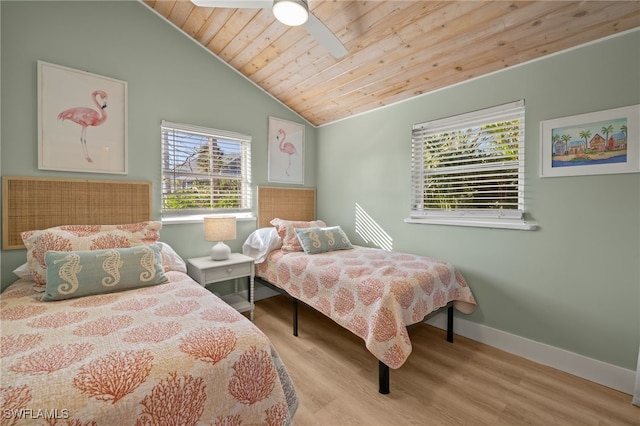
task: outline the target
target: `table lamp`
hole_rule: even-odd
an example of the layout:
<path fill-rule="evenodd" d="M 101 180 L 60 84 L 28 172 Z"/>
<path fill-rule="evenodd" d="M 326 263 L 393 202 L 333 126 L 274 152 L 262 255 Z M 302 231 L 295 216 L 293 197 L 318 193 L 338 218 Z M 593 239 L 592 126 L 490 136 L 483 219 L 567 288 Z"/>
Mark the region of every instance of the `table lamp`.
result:
<path fill-rule="evenodd" d="M 208 216 L 204 217 L 205 239 L 206 241 L 217 242 L 212 248 L 210 253 L 213 260 L 224 260 L 229 258 L 231 252 L 230 247 L 222 242 L 236 239 L 236 218 L 233 216 Z"/>

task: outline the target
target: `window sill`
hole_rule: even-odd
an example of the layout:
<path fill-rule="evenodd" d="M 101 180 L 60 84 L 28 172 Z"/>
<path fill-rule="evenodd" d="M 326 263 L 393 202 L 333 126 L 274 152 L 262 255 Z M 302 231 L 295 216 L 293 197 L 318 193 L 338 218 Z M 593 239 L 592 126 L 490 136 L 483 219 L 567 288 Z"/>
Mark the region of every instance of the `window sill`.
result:
<path fill-rule="evenodd" d="M 510 229 L 532 231 L 538 229 L 538 225 L 534 223 L 517 220 L 498 220 L 484 219 L 480 220 L 466 219 L 444 219 L 411 218 L 407 218 L 403 221 L 406 223 L 423 224 L 440 225 L 457 226 L 476 227 L 502 229 Z"/>
<path fill-rule="evenodd" d="M 173 216 L 167 217 L 163 217 L 162 220 L 163 225 L 182 224 L 199 223 L 203 223 L 203 218 L 206 216 L 217 216 L 214 214 L 197 214 L 195 215 Z M 237 221 L 255 221 L 258 219 L 251 214 L 235 214 Z M 227 216 L 229 215 L 221 215 L 219 216 Z"/>

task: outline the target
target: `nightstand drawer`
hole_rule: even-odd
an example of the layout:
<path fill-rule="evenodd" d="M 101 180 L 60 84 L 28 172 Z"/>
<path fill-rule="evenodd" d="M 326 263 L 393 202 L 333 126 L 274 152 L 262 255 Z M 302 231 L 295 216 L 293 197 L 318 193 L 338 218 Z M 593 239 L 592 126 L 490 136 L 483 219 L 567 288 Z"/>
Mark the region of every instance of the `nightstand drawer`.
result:
<path fill-rule="evenodd" d="M 254 258 L 238 253 L 231 253 L 230 258 L 223 260 L 212 260 L 211 256 L 187 259 L 187 264 L 188 274 L 197 282 L 213 291 L 211 287 L 220 282 L 231 280 L 235 280 L 234 293 L 225 295 L 222 295 L 222 299 L 237 310 L 241 312 L 250 311 L 250 319 L 253 320 L 254 312 Z M 239 294 L 238 283 L 238 279 L 248 277 L 248 296 Z"/>
<path fill-rule="evenodd" d="M 204 271 L 204 282 L 208 283 L 225 279 L 232 279 L 238 277 L 242 277 L 247 276 L 251 274 L 251 263 L 244 263 L 242 264 L 238 264 L 218 267 L 216 268 L 211 268 Z"/>

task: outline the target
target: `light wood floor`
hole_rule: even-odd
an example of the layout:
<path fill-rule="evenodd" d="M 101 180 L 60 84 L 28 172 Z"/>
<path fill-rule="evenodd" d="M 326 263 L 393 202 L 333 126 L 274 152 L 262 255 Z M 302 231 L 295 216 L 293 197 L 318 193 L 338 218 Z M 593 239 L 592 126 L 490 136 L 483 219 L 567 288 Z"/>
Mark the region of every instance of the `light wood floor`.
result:
<path fill-rule="evenodd" d="M 254 321 L 271 339 L 293 379 L 301 403 L 293 419 L 296 426 L 313 425 L 333 426 L 350 425 L 521 425 L 640 425 L 640 408 L 631 405 L 631 396 L 524 359 L 457 335 L 453 344 L 446 342 L 444 331 L 425 324 L 410 329 L 413 351 L 407 362 L 400 369 L 391 370 L 390 395 L 378 394 L 377 361 L 366 349 L 362 340 L 317 312 L 305 307 L 299 309 L 299 337 L 292 336 L 291 317 L 291 301 L 282 296 L 257 301 Z"/>

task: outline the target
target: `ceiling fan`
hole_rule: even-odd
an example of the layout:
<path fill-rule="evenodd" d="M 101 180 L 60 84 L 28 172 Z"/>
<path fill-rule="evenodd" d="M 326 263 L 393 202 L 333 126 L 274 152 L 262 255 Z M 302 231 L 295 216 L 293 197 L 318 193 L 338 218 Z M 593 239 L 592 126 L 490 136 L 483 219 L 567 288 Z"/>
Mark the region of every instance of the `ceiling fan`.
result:
<path fill-rule="evenodd" d="M 190 0 L 197 6 L 203 7 L 226 8 L 243 8 L 254 9 L 271 8 L 277 20 L 289 26 L 301 26 L 336 58 L 340 58 L 346 55 L 347 51 L 345 47 L 332 31 L 317 18 L 316 16 L 309 12 L 307 0 Z"/>

